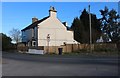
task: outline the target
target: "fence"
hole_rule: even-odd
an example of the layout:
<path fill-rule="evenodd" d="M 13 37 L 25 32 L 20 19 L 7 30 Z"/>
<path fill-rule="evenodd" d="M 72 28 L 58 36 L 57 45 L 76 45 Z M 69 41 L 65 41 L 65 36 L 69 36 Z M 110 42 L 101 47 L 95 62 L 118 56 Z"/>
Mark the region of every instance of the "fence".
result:
<path fill-rule="evenodd" d="M 70 52 L 81 51 L 79 50 L 84 51 L 89 51 L 90 49 L 90 45 L 88 44 L 65 44 L 67 45 L 57 46 L 48 46 L 50 47 L 46 46 L 40 46 L 37 48 L 35 49 L 44 50 L 45 52 L 54 53 L 58 53 L 58 48 L 63 48 L 63 52 L 68 52 L 69 53 Z M 106 50 L 111 51 L 116 51 L 117 49 L 117 45 L 112 43 L 101 43 L 97 44 L 93 44 L 91 45 L 91 49 L 94 51 L 108 51 Z M 26 46 L 22 44 L 23 45 L 19 45 L 18 48 L 18 50 L 23 51 L 27 51 L 28 50 L 28 46 L 27 48 Z"/>
<path fill-rule="evenodd" d="M 54 52 L 58 53 L 58 48 L 63 48 L 63 52 L 70 52 L 81 51 L 79 50 L 84 51 L 89 51 L 91 46 L 92 52 L 93 51 L 117 51 L 117 45 L 112 43 L 101 43 L 99 44 L 93 44 L 90 46 L 89 44 L 68 44 L 61 46 L 49 46 L 49 52 L 52 53 L 50 52 Z M 47 51 L 48 47 L 46 45 L 44 48 L 44 51 Z"/>

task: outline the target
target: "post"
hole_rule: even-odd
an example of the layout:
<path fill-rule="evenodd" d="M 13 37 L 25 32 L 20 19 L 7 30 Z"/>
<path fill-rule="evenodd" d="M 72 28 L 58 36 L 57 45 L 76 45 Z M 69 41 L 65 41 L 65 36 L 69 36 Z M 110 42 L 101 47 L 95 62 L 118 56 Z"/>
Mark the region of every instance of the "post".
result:
<path fill-rule="evenodd" d="M 49 40 L 48 42 L 48 46 L 47 53 L 49 53 Z"/>
<path fill-rule="evenodd" d="M 89 7 L 89 18 L 90 30 L 90 53 L 92 51 L 92 47 L 91 46 L 92 42 L 92 38 L 91 25 L 91 19 L 90 8 L 90 4 Z"/>
<path fill-rule="evenodd" d="M 50 34 L 48 34 L 47 37 L 47 47 L 48 45 L 47 49 L 47 53 L 49 53 L 49 46 L 50 38 Z"/>

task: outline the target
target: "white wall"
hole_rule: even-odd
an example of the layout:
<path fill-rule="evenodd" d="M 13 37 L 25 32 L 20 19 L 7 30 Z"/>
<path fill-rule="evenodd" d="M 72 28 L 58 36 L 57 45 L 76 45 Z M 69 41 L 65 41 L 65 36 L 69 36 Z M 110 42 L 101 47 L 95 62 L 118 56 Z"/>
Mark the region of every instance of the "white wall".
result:
<path fill-rule="evenodd" d="M 74 40 L 73 37 L 73 32 L 71 31 L 67 31 L 66 27 L 56 18 L 53 18 L 51 17 L 47 19 L 46 20 L 39 24 L 38 25 L 38 46 L 47 46 L 47 42 L 48 44 L 47 39 L 47 35 L 50 34 L 50 40 L 49 45 L 52 46 L 58 46 L 63 45 L 64 42 L 68 43 L 72 43 L 72 45 Z"/>

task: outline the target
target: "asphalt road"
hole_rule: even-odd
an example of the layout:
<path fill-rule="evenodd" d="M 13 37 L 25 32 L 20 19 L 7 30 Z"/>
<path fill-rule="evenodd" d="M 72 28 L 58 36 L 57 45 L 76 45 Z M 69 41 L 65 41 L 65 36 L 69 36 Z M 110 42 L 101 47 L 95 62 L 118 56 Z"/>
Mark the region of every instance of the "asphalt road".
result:
<path fill-rule="evenodd" d="M 106 56 L 102 57 L 90 56 L 69 56 L 51 55 L 31 55 L 27 54 L 9 53 L 3 53 L 2 66 L 2 75 L 5 76 L 118 76 L 118 57 L 110 57 Z"/>

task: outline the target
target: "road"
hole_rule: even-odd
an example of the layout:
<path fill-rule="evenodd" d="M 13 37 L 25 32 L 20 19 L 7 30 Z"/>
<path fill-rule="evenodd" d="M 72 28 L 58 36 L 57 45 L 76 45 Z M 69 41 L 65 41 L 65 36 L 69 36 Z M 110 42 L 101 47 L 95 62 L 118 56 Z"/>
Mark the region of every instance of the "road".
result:
<path fill-rule="evenodd" d="M 118 57 L 106 57 L 84 56 L 70 56 L 52 55 L 31 55 L 27 54 L 11 53 L 3 53 L 2 66 L 2 75 L 5 76 L 118 76 Z"/>

